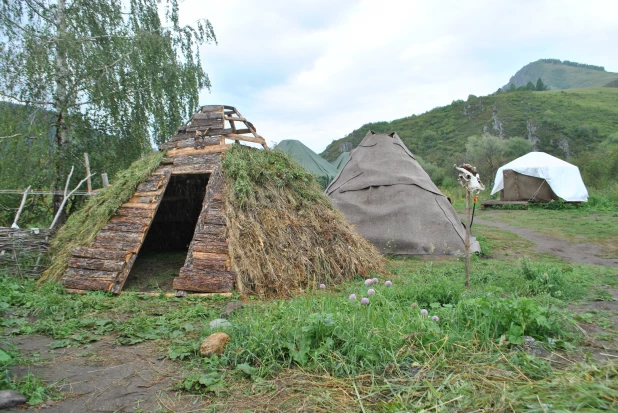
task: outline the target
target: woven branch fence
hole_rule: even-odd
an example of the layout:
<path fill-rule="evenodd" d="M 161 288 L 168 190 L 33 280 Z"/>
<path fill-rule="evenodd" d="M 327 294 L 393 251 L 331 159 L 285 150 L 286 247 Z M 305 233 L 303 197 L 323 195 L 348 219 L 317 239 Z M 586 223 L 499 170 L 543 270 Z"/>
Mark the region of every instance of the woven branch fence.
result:
<path fill-rule="evenodd" d="M 48 255 L 49 241 L 52 231 L 45 229 L 17 229 L 5 227 L 0 227 L 0 270 L 6 271 L 10 274 L 22 277 L 38 277 L 41 273 L 48 263 Z"/>

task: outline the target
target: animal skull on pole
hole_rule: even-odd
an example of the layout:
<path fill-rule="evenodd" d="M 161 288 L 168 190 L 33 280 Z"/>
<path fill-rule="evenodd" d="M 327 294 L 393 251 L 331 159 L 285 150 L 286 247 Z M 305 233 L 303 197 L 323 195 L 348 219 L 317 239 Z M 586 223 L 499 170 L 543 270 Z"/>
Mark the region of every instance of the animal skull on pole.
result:
<path fill-rule="evenodd" d="M 465 254 L 466 264 L 465 268 L 466 276 L 465 286 L 469 288 L 470 282 L 470 244 L 471 230 L 470 225 L 471 221 L 470 200 L 472 192 L 476 194 L 485 189 L 485 187 L 481 181 L 476 167 L 468 164 L 462 164 L 460 167 L 453 165 L 458 172 L 458 180 L 461 186 L 466 189 L 466 223 Z"/>

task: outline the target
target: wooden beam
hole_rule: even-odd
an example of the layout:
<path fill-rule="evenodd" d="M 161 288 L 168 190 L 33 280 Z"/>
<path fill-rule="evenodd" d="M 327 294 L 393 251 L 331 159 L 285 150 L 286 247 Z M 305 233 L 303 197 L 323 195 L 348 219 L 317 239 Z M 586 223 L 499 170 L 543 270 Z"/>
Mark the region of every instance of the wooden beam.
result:
<path fill-rule="evenodd" d="M 216 145 L 207 147 L 200 149 L 187 148 L 179 149 L 172 149 L 167 152 L 167 156 L 171 157 L 189 155 L 195 155 L 211 153 L 220 153 L 225 151 L 231 149 L 232 145 L 230 143 L 225 145 Z"/>
<path fill-rule="evenodd" d="M 150 204 L 142 203 L 125 203 L 120 206 L 124 208 L 128 208 L 147 209 L 152 210 L 156 209 L 157 205 L 156 203 L 148 203 Z"/>
<path fill-rule="evenodd" d="M 242 117 L 237 117 L 225 116 L 224 119 L 230 121 L 242 121 L 242 122 L 246 121 L 246 119 Z"/>
<path fill-rule="evenodd" d="M 238 140 L 256 143 L 262 144 L 266 143 L 264 139 L 260 136 L 258 138 L 247 136 L 236 134 L 227 134 L 222 136 L 224 137 L 224 138 L 232 140 Z"/>

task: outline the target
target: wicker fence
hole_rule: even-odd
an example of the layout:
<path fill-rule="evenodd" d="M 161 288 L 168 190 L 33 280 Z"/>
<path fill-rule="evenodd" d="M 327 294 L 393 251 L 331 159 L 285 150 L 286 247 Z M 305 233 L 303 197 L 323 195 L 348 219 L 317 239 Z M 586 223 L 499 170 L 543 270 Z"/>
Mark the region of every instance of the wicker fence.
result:
<path fill-rule="evenodd" d="M 23 277 L 38 277 L 49 261 L 47 253 L 51 231 L 47 229 L 17 229 L 4 227 L 0 227 L 0 271 L 7 271 L 11 274 Z"/>

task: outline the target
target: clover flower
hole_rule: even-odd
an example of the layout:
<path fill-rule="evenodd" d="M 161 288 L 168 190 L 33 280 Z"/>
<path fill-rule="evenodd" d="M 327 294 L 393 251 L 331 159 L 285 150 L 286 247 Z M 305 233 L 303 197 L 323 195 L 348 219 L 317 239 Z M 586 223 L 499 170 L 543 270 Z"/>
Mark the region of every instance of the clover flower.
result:
<path fill-rule="evenodd" d="M 422 316 L 426 316 L 428 315 L 428 311 L 426 309 L 422 309 L 420 313 Z"/>
<path fill-rule="evenodd" d="M 433 317 L 432 315 L 432 320 L 435 322 L 439 322 L 439 317 L 435 315 Z"/>
<path fill-rule="evenodd" d="M 372 281 L 373 284 L 377 284 L 379 282 L 378 278 L 373 278 Z"/>
<path fill-rule="evenodd" d="M 373 280 L 371 279 L 366 279 L 365 282 L 365 286 L 368 287 L 372 285 L 373 284 Z"/>
<path fill-rule="evenodd" d="M 412 309 L 416 309 L 418 308 L 418 304 L 417 303 L 413 303 L 411 306 Z"/>
<path fill-rule="evenodd" d="M 364 305 L 368 305 L 369 303 L 369 299 L 365 297 L 364 296 L 361 300 L 361 304 Z"/>
<path fill-rule="evenodd" d="M 349 299 L 352 303 L 353 302 L 357 300 L 357 296 L 354 294 L 350 294 Z"/>
<path fill-rule="evenodd" d="M 369 289 L 367 293 L 369 296 L 373 296 L 375 294 L 375 290 L 373 289 Z"/>
<path fill-rule="evenodd" d="M 392 286 L 392 282 L 389 280 L 390 281 L 386 281 L 385 284 L 386 287 L 390 287 Z"/>
<path fill-rule="evenodd" d="M 324 284 L 320 284 L 319 287 L 321 289 L 326 289 L 326 285 Z"/>

